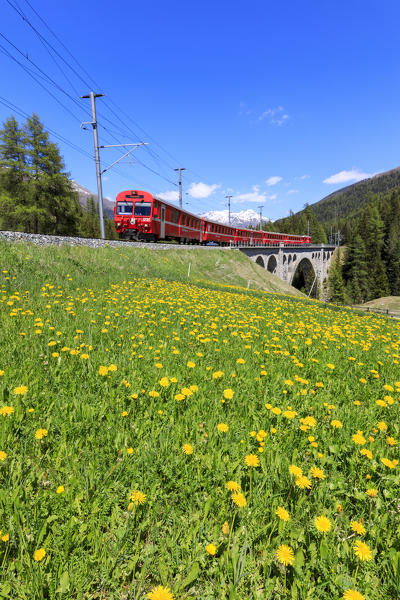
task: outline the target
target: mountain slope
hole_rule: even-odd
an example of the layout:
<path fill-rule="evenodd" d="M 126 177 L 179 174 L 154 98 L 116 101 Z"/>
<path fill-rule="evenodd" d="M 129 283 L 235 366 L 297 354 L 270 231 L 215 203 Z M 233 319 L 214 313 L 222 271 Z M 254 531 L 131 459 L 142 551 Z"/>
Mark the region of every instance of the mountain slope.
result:
<path fill-rule="evenodd" d="M 380 195 L 400 187 L 400 167 L 391 170 L 342 188 L 330 194 L 312 205 L 312 207 L 318 220 L 322 223 L 332 221 L 338 217 L 346 217 L 357 210 L 364 204 L 370 200 L 371 196 L 376 194 Z"/>
<path fill-rule="evenodd" d="M 88 199 L 92 197 L 97 204 L 97 195 L 88 189 L 83 186 L 72 180 L 71 180 L 73 190 L 78 194 L 78 198 L 80 203 L 83 208 L 86 208 Z M 108 218 L 113 219 L 114 217 L 114 202 L 108 198 L 103 198 L 103 206 L 105 211 Z"/>

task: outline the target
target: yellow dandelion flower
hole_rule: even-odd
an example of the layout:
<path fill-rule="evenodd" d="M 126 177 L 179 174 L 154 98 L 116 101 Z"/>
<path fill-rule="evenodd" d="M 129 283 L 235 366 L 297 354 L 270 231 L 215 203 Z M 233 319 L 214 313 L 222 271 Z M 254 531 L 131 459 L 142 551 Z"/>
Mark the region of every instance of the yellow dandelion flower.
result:
<path fill-rule="evenodd" d="M 373 456 L 372 452 L 369 449 L 363 448 L 360 450 L 360 454 L 367 457 L 367 458 L 371 460 Z"/>
<path fill-rule="evenodd" d="M 357 540 L 354 544 L 353 549 L 355 554 L 359 560 L 364 561 L 370 561 L 372 558 L 372 552 L 369 546 L 365 543 L 360 541 L 361 540 Z"/>
<path fill-rule="evenodd" d="M 36 562 L 39 562 L 45 557 L 46 553 L 45 549 L 44 548 L 40 548 L 35 551 L 33 557 Z"/>
<path fill-rule="evenodd" d="M 224 398 L 228 400 L 232 399 L 234 395 L 234 391 L 231 389 L 225 389 L 223 392 L 223 394 Z"/>
<path fill-rule="evenodd" d="M 160 393 L 155 390 L 151 390 L 149 393 L 149 396 L 153 398 L 155 398 L 159 397 Z"/>
<path fill-rule="evenodd" d="M 297 414 L 297 412 L 292 410 L 286 410 L 283 412 L 283 416 L 288 419 L 291 420 L 293 420 Z"/>
<path fill-rule="evenodd" d="M 232 480 L 229 480 L 225 485 L 226 489 L 233 492 L 237 492 L 240 491 L 241 487 L 238 483 Z"/>
<path fill-rule="evenodd" d="M 375 488 L 370 488 L 366 490 L 366 494 L 370 497 L 372 498 L 377 497 L 378 493 L 378 490 Z"/>
<path fill-rule="evenodd" d="M 58 494 L 59 494 L 63 493 L 65 489 L 63 485 L 61 485 L 57 487 L 56 492 Z"/>
<path fill-rule="evenodd" d="M 132 447 L 129 447 L 127 450 L 127 454 L 130 455 L 132 455 L 134 451 Z"/>
<path fill-rule="evenodd" d="M 398 443 L 396 439 L 390 436 L 389 435 L 386 439 L 387 444 L 391 446 L 395 446 Z"/>
<path fill-rule="evenodd" d="M 187 443 L 186 443 L 182 446 L 182 450 L 184 454 L 189 455 L 193 454 L 193 447 L 191 444 Z"/>
<path fill-rule="evenodd" d="M 366 532 L 366 530 L 362 522 L 352 521 L 350 524 L 351 529 L 355 532 L 360 535 L 364 535 Z"/>
<path fill-rule="evenodd" d="M 4 542 L 8 542 L 10 537 L 8 533 L 6 534 L 1 535 L 1 540 Z"/>
<path fill-rule="evenodd" d="M 192 361 L 188 361 L 187 363 L 187 367 L 189 368 L 193 368 L 195 367 L 195 363 Z"/>
<path fill-rule="evenodd" d="M 158 586 L 154 588 L 153 588 L 146 596 L 148 600 L 174 600 L 174 596 L 173 595 L 168 587 Z"/>
<path fill-rule="evenodd" d="M 377 428 L 381 431 L 386 431 L 388 428 L 387 424 L 383 421 L 381 421 L 377 423 Z"/>
<path fill-rule="evenodd" d="M 217 550 L 215 545 L 211 543 L 206 546 L 206 551 L 212 556 L 214 556 L 216 554 L 216 550 Z"/>
<path fill-rule="evenodd" d="M 128 416 L 128 411 L 123 411 L 121 414 L 122 417 L 124 417 Z"/>
<path fill-rule="evenodd" d="M 19 395 L 25 395 L 28 391 L 28 387 L 24 385 L 22 385 L 15 388 L 14 389 L 14 394 Z"/>
<path fill-rule="evenodd" d="M 234 492 L 231 497 L 233 502 L 240 508 L 246 507 L 247 503 L 245 496 L 240 492 Z"/>
<path fill-rule="evenodd" d="M 169 385 L 169 381 L 168 377 L 165 377 L 161 378 L 159 382 L 162 387 L 168 387 Z"/>
<path fill-rule="evenodd" d="M 12 406 L 4 406 L 0 408 L 0 415 L 4 416 L 8 416 L 14 413 L 14 407 Z"/>
<path fill-rule="evenodd" d="M 224 373 L 225 372 L 219 371 L 217 371 L 213 373 L 213 377 L 216 381 L 217 380 L 223 377 Z"/>
<path fill-rule="evenodd" d="M 98 371 L 99 375 L 104 376 L 106 376 L 108 373 L 108 367 L 106 366 L 104 366 L 100 365 Z"/>
<path fill-rule="evenodd" d="M 366 442 L 366 440 L 362 433 L 363 432 L 357 432 L 356 434 L 352 435 L 352 439 L 355 444 L 360 445 L 364 445 Z"/>
<path fill-rule="evenodd" d="M 395 462 L 389 459 L 385 458 L 381 458 L 381 462 L 386 466 L 391 469 L 394 469 L 396 466 Z"/>
<path fill-rule="evenodd" d="M 221 432 L 227 432 L 229 430 L 229 426 L 227 424 L 223 423 L 219 423 L 217 426 L 217 429 Z"/>
<path fill-rule="evenodd" d="M 343 426 L 342 422 L 338 420 L 335 419 L 331 421 L 331 426 L 334 428 L 342 428 Z"/>
<path fill-rule="evenodd" d="M 47 429 L 39 428 L 35 433 L 35 438 L 39 440 L 40 440 L 48 435 L 48 431 Z"/>
<path fill-rule="evenodd" d="M 290 465 L 289 468 L 289 473 L 295 477 L 301 477 L 303 474 L 303 472 L 301 468 L 295 465 Z"/>
<path fill-rule="evenodd" d="M 314 467 L 310 469 L 310 472 L 313 478 L 320 479 L 322 480 L 325 479 L 325 474 L 322 468 Z"/>
<path fill-rule="evenodd" d="M 294 554 L 293 550 L 290 546 L 283 544 L 281 545 L 280 545 L 275 554 L 277 561 L 285 566 L 293 565 L 294 561 Z"/>
<path fill-rule="evenodd" d="M 328 517 L 323 516 L 319 516 L 314 519 L 314 524 L 316 528 L 319 532 L 329 532 L 331 528 L 331 522 Z"/>
<path fill-rule="evenodd" d="M 343 600 L 365 600 L 365 597 L 359 592 L 355 590 L 349 589 L 348 589 L 344 591 L 343 596 Z"/>
<path fill-rule="evenodd" d="M 248 467 L 258 467 L 260 463 L 259 458 L 254 454 L 250 454 L 245 457 L 245 462 Z"/>
<path fill-rule="evenodd" d="M 226 535 L 229 533 L 229 525 L 227 521 L 225 521 L 222 526 L 222 532 L 225 536 Z"/>
<path fill-rule="evenodd" d="M 284 508 L 279 506 L 278 507 L 275 514 L 282 520 L 284 521 L 288 521 L 290 520 L 290 516 L 288 511 Z"/>
<path fill-rule="evenodd" d="M 310 489 L 311 487 L 311 482 L 306 476 L 302 476 L 295 479 L 295 485 L 301 489 L 306 489 L 304 488 Z"/>
<path fill-rule="evenodd" d="M 0 451 L 0 461 L 4 461 L 7 457 L 7 453 L 3 451 Z"/>
<path fill-rule="evenodd" d="M 130 498 L 134 505 L 143 505 L 146 501 L 146 494 L 138 490 L 135 490 L 131 492 L 131 496 Z"/>
<path fill-rule="evenodd" d="M 175 395 L 174 398 L 176 401 L 180 401 L 185 400 L 186 396 L 184 394 L 180 393 L 179 393 Z"/>

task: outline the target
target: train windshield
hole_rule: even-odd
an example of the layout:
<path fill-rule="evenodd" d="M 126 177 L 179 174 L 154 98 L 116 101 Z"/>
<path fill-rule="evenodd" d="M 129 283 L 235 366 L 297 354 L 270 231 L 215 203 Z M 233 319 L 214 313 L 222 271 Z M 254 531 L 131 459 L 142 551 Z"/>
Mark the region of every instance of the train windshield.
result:
<path fill-rule="evenodd" d="M 116 212 L 117 215 L 130 214 L 132 214 L 133 206 L 133 202 L 132 202 L 122 201 L 124 202 L 119 202 L 117 203 Z"/>
<path fill-rule="evenodd" d="M 150 216 L 151 212 L 151 203 L 145 202 L 137 202 L 135 203 L 134 214 L 136 216 Z"/>

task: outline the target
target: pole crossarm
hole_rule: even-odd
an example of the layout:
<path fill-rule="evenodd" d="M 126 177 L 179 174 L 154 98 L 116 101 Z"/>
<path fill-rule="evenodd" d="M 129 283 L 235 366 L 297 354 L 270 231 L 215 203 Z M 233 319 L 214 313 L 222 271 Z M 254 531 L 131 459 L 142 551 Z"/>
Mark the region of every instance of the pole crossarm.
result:
<path fill-rule="evenodd" d="M 130 146 L 134 146 L 130 150 L 116 160 L 110 165 L 101 171 L 102 175 L 104 173 L 130 154 L 136 150 L 139 146 L 147 145 L 147 143 L 137 143 L 135 144 L 126 144 L 106 145 L 100 146 L 100 148 L 121 147 Z"/>

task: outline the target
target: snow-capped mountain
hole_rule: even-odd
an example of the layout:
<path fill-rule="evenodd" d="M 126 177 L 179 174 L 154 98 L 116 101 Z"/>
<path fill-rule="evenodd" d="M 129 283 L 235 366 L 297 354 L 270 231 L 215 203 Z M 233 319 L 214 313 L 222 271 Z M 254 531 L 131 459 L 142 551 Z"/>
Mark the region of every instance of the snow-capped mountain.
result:
<path fill-rule="evenodd" d="M 231 225 L 242 227 L 246 227 L 250 226 L 254 227 L 258 225 L 260 220 L 259 215 L 256 211 L 251 209 L 235 212 L 231 212 Z M 228 226 L 228 210 L 221 210 L 219 211 L 210 211 L 202 215 L 206 219 L 220 223 Z M 263 222 L 270 222 L 270 218 L 263 217 Z"/>

